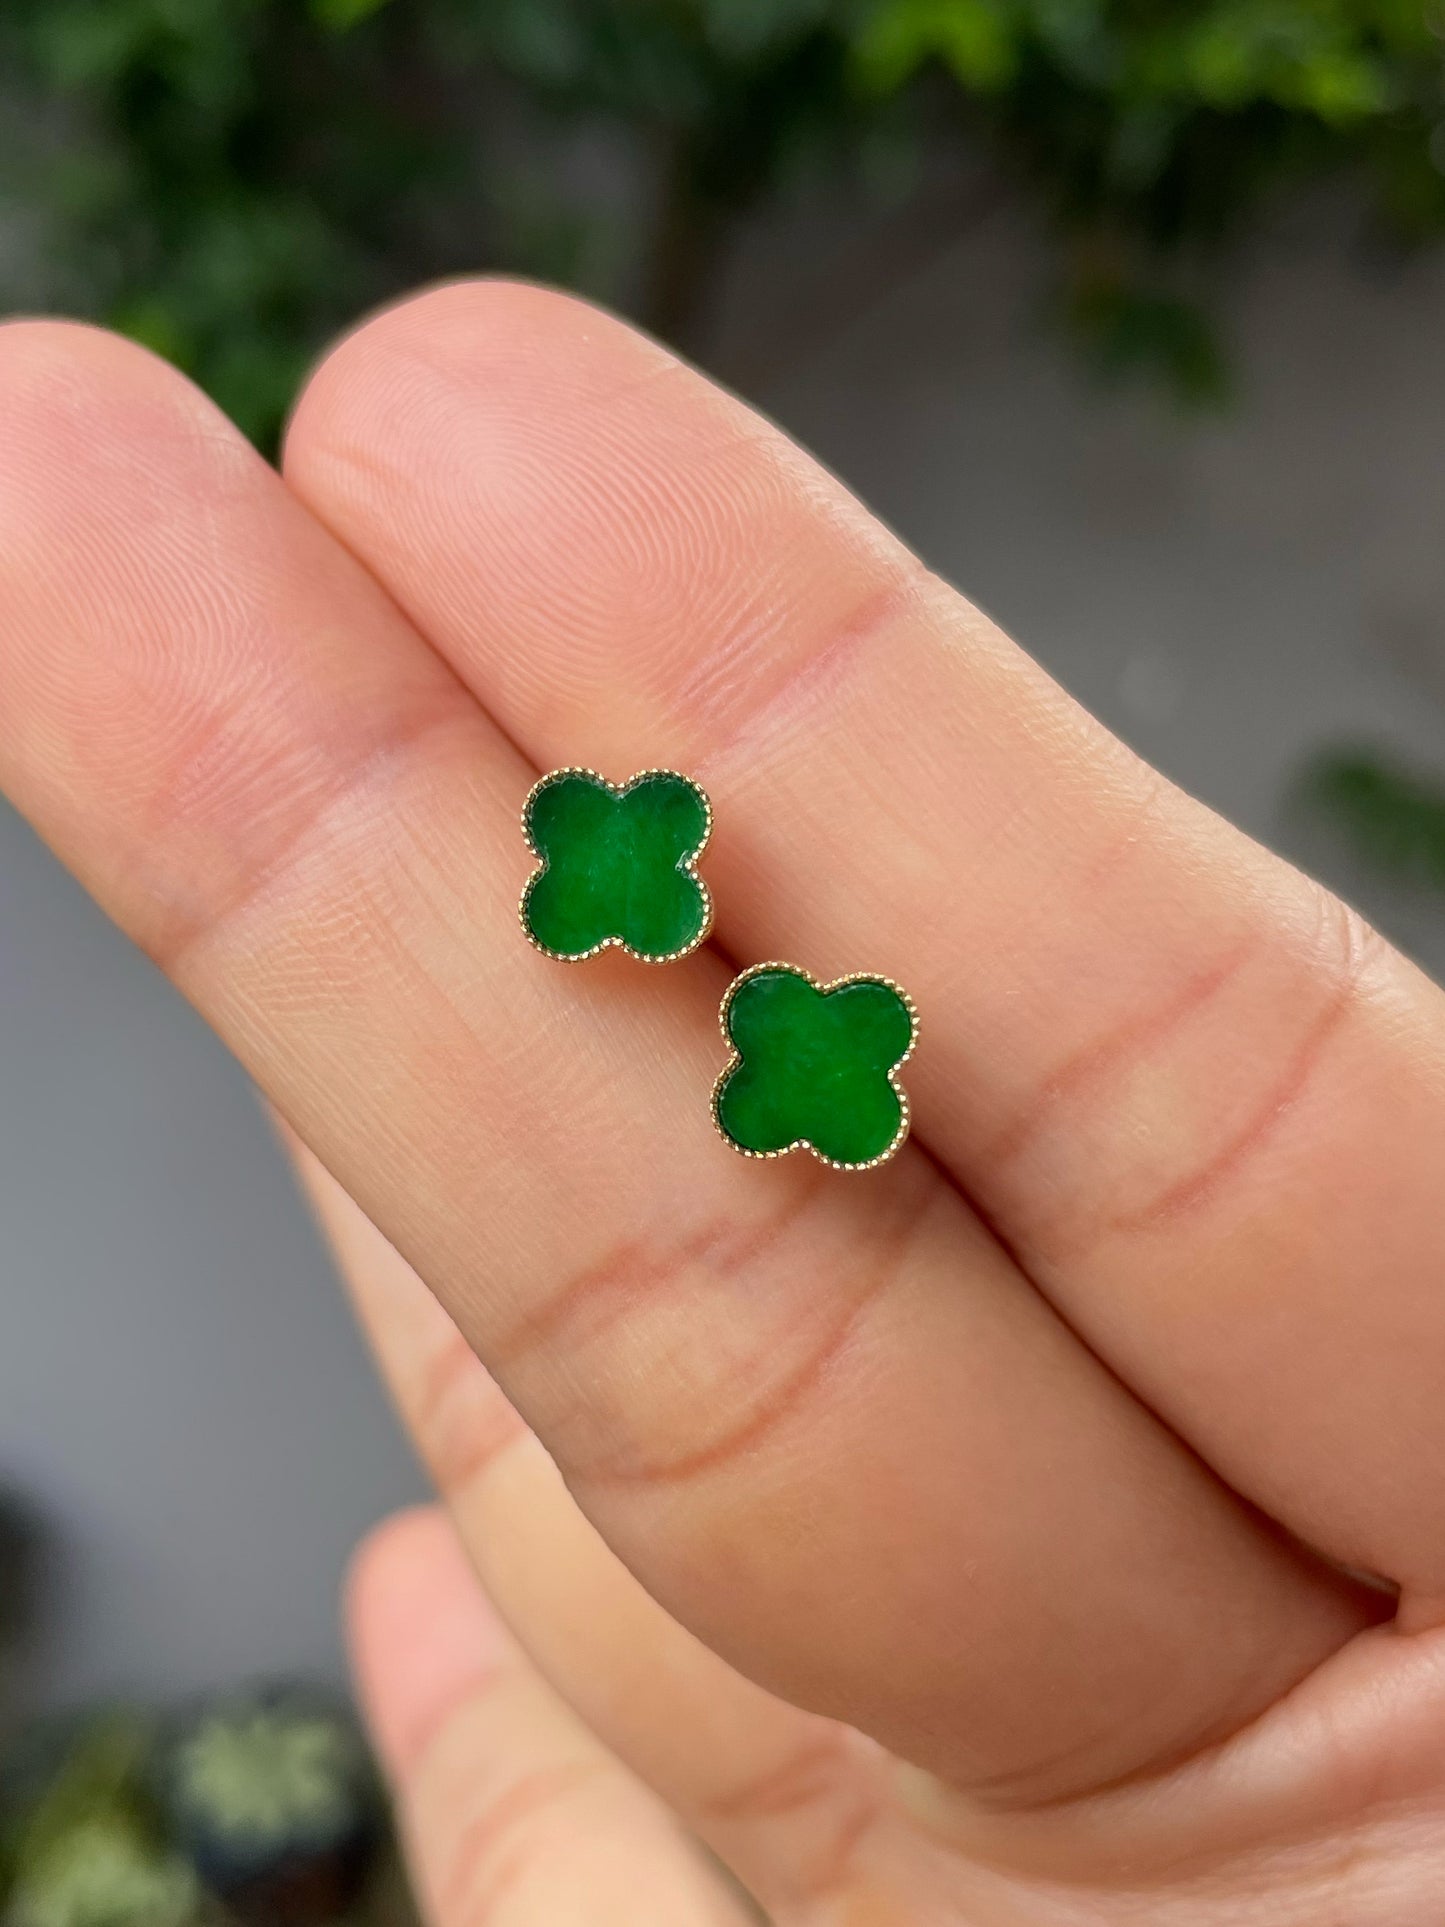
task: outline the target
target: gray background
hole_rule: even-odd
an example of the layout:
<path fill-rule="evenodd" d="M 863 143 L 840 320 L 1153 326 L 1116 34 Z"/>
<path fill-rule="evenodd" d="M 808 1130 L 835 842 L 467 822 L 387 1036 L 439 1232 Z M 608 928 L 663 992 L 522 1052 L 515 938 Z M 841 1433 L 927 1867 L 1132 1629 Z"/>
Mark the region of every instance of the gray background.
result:
<path fill-rule="evenodd" d="M 782 223 L 751 235 L 736 264 L 718 329 L 716 361 L 1112 724 L 1186 786 L 1334 878 L 1436 971 L 1445 969 L 1445 906 L 1349 873 L 1339 852 L 1284 808 L 1295 773 L 1321 744 L 1366 738 L 1438 769 L 1445 763 L 1445 259 L 1387 267 L 1349 256 L 1340 209 L 1310 210 L 1235 270 L 1226 301 L 1236 329 L 1242 394 L 1224 419 L 1186 422 L 1159 404 L 1092 392 L 1038 325 L 1039 257 L 1007 213 L 985 213 L 958 242 L 900 270 L 883 234 Z M 259 1673 L 336 1671 L 335 1587 L 348 1549 L 368 1522 L 421 1489 L 247 1084 L 193 1016 L 89 904 L 16 818 L 0 810 L 0 1263 L 0 1475 L 38 1500 L 57 1532 L 62 1582 L 30 1688 L 45 1701 L 121 1691 L 182 1692 Z"/>

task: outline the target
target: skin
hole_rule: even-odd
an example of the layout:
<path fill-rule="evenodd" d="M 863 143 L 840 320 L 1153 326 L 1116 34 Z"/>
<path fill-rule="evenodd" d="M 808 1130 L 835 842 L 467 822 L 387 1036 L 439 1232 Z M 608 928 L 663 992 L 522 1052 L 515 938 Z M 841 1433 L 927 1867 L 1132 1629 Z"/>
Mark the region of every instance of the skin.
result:
<path fill-rule="evenodd" d="M 358 1676 L 434 1927 L 741 1922 L 753 1914 L 701 1841 L 778 1922 L 834 1927 L 953 1922 L 1012 1927 L 1430 1927 L 1445 1916 L 1445 996 L 1326 894 L 1149 772 L 782 436 L 653 344 L 585 306 L 532 288 L 478 283 L 433 291 L 370 321 L 325 360 L 299 401 L 280 479 L 176 373 L 103 333 L 27 321 L 0 334 L 0 782 L 54 849 L 226 1039 L 279 1112 L 385 1372 L 446 1504 L 390 1523 L 360 1552 L 349 1595 Z M 888 1168 L 857 1177 L 732 1157 L 709 1127 L 719 997 L 738 961 L 896 977 L 920 1007 L 911 1143 Z M 662 972 L 610 952 L 576 968 L 537 957 L 517 932 L 521 803 L 539 770 L 683 768 L 712 795 L 715 947 Z"/>

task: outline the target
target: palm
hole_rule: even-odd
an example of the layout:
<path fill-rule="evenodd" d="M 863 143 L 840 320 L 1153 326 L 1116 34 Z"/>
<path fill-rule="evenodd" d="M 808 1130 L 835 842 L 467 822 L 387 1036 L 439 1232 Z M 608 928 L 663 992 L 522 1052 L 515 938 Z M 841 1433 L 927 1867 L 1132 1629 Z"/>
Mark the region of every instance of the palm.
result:
<path fill-rule="evenodd" d="M 744 1904 L 676 1827 L 706 1839 L 780 1921 L 1203 1926 L 1246 1919 L 1427 1927 L 1445 1911 L 1440 1634 L 1445 1594 L 1444 997 L 1316 889 L 1151 776 L 780 439 L 652 347 L 576 305 L 528 290 L 463 286 L 384 316 L 333 355 L 306 392 L 280 482 L 175 375 L 107 337 L 30 323 L 3 341 L 0 778 L 42 831 L 227 1039 L 288 1121 L 376 1346 L 509 1639 L 432 1514 L 389 1527 L 361 1561 L 352 1605 L 360 1676 L 436 1924 L 738 1921 Z M 571 968 L 523 943 L 514 906 L 529 864 L 516 815 L 538 770 L 563 763 L 696 774 L 719 813 L 706 871 L 728 955 L 897 978 L 918 1001 L 921 1044 L 906 1073 L 920 1145 L 866 1176 L 733 1158 L 708 1123 L 725 963 L 707 952 L 658 973 L 612 951 Z"/>

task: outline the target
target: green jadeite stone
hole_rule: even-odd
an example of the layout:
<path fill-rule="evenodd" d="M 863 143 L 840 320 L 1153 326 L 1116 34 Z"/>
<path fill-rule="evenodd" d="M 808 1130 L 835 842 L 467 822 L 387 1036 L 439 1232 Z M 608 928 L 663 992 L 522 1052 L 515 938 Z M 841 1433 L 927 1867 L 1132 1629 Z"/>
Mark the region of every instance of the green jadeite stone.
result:
<path fill-rule="evenodd" d="M 562 959 L 586 956 L 609 942 L 620 943 L 644 959 L 669 958 L 690 949 L 705 936 L 710 915 L 707 892 L 691 869 L 706 840 L 711 820 L 707 800 L 698 786 L 671 772 L 648 772 L 618 789 L 589 772 L 564 771 L 543 780 L 530 796 L 525 819 L 526 834 L 542 865 L 529 882 L 521 904 L 524 927 L 541 948 Z"/>
<path fill-rule="evenodd" d="M 805 1144 L 836 1165 L 864 1165 L 887 1155 L 900 1140 L 905 1122 L 904 1102 L 890 1075 L 912 1047 L 916 1022 L 909 1003 L 896 987 L 881 978 L 860 978 L 821 988 L 804 974 L 785 966 L 769 965 L 743 975 L 729 993 L 724 1012 L 725 1029 L 739 1059 L 719 1080 L 714 1107 L 721 1131 L 738 1149 L 763 1156 Z"/>

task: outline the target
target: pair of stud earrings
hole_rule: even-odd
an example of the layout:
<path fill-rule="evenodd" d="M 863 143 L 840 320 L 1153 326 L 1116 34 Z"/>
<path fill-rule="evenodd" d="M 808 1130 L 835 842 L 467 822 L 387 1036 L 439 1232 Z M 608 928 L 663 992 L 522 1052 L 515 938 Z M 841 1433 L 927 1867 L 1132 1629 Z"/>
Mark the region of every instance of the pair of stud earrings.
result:
<path fill-rule="evenodd" d="M 712 1119 L 725 1142 L 747 1158 L 775 1158 L 803 1148 L 837 1170 L 867 1169 L 889 1160 L 907 1137 L 910 1108 L 896 1073 L 915 1045 L 917 1018 L 911 998 L 888 978 L 863 973 L 822 983 L 795 965 L 767 961 L 745 970 L 728 986 L 719 1014 L 730 1055 L 712 1090 Z M 678 962 L 702 944 L 712 927 L 712 903 L 697 866 L 712 830 L 711 804 L 699 785 L 675 771 L 651 768 L 616 786 L 591 769 L 557 769 L 536 782 L 523 806 L 523 832 L 538 863 L 521 894 L 520 919 L 528 941 L 547 956 L 575 963 L 614 946 L 649 964 Z"/>

